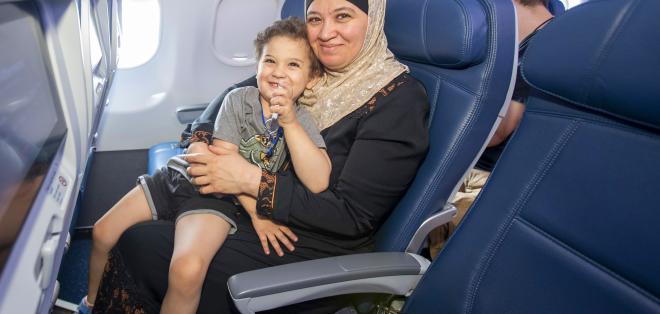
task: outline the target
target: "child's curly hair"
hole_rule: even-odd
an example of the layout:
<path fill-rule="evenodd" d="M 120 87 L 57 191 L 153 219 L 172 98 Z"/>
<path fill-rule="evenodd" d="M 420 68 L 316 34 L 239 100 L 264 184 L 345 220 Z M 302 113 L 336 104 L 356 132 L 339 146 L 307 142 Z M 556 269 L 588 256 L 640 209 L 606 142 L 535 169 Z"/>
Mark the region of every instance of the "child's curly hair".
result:
<path fill-rule="evenodd" d="M 257 59 L 261 59 L 262 52 L 265 45 L 274 37 L 283 36 L 295 40 L 299 40 L 304 42 L 306 46 L 310 62 L 310 76 L 319 76 L 322 72 L 323 69 L 320 63 L 316 57 L 307 39 L 306 25 L 302 20 L 296 17 L 290 17 L 286 19 L 276 21 L 271 25 L 258 34 L 254 42 Z"/>

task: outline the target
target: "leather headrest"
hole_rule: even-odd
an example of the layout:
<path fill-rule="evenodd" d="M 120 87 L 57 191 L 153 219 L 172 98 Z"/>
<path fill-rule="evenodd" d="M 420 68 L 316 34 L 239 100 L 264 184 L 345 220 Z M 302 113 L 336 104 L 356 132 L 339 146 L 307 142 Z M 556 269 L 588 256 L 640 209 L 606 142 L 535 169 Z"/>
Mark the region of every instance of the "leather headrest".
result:
<path fill-rule="evenodd" d="M 452 1 L 438 0 L 429 1 L 411 0 L 389 0 L 387 4 L 387 13 L 385 23 L 385 29 L 389 44 L 389 48 L 401 59 L 443 67 L 452 68 L 465 68 L 482 62 L 485 56 L 485 45 L 488 35 L 487 18 L 482 7 L 474 1 L 456 0 Z"/>
<path fill-rule="evenodd" d="M 589 2 L 569 10 L 539 32 L 532 40 L 522 62 L 522 75 L 533 87 L 583 107 L 606 113 L 633 122 L 660 129 L 660 85 L 657 78 L 660 73 L 660 38 L 655 32 L 660 29 L 660 20 L 657 15 L 660 10 L 660 0 L 638 0 L 618 1 L 614 0 Z"/>
<path fill-rule="evenodd" d="M 548 3 L 548 9 L 552 14 L 556 16 L 564 13 L 565 11 L 565 7 L 563 3 L 559 0 L 550 0 Z"/>
<path fill-rule="evenodd" d="M 294 16 L 303 19 L 304 17 L 304 0 L 286 0 L 282 7 L 281 14 L 281 18 L 284 19 Z"/>

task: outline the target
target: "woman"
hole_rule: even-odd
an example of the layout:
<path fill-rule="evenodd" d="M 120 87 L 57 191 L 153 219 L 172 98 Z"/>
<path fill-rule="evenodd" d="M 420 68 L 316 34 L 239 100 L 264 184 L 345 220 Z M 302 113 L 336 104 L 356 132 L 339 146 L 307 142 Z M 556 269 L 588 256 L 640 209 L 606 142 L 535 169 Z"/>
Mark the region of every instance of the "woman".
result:
<path fill-rule="evenodd" d="M 388 49 L 383 29 L 386 0 L 307 0 L 306 20 L 309 40 L 316 55 L 324 66 L 327 73 L 314 88 L 306 91 L 301 101 L 312 106 L 310 110 L 319 124 L 332 162 L 329 190 L 316 194 L 310 192 L 297 180 L 294 169 L 275 175 L 247 163 L 240 155 L 211 147 L 214 154 L 191 154 L 186 158 L 194 165 L 188 170 L 203 193 L 248 194 L 257 198 L 257 212 L 272 225 L 271 231 L 262 240 L 257 236 L 246 214 L 236 211 L 237 232 L 228 238 L 213 260 L 207 274 L 198 312 L 226 313 L 231 311 L 231 302 L 227 295 L 226 279 L 237 273 L 282 264 L 338 255 L 365 252 L 373 250 L 373 235 L 407 189 L 426 153 L 428 142 L 426 125 L 428 105 L 423 87 L 406 73 L 408 69 L 396 60 Z M 148 223 L 127 231 L 119 242 L 107 267 L 94 309 L 96 313 L 115 312 L 156 312 L 166 291 L 168 268 L 173 246 L 173 226 L 156 223 Z M 278 254 L 266 254 L 268 241 Z M 281 244 L 288 248 L 288 252 L 282 252 Z"/>

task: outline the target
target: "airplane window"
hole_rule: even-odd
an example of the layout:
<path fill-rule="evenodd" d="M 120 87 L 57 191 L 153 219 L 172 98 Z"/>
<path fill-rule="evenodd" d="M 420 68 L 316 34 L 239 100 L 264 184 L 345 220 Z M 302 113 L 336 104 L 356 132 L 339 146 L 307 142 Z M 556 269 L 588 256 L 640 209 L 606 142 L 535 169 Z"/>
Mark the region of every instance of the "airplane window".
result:
<path fill-rule="evenodd" d="M 255 63 L 255 57 L 253 41 L 257 33 L 279 18 L 279 8 L 278 1 L 274 0 L 267 1 L 259 0 L 224 0 L 219 3 L 216 13 L 213 40 L 213 46 L 215 54 L 223 63 L 230 65 L 238 66 L 251 65 Z M 235 32 L 238 28 L 241 32 Z M 248 19 L 244 18 L 247 16 L 251 17 Z"/>
<path fill-rule="evenodd" d="M 118 55 L 119 59 L 118 64 L 118 68 L 131 68 L 139 66 L 150 60 L 155 54 L 159 45 L 160 25 L 161 21 L 160 10 L 160 5 L 158 0 L 123 0 L 121 6 L 121 44 L 118 49 Z"/>

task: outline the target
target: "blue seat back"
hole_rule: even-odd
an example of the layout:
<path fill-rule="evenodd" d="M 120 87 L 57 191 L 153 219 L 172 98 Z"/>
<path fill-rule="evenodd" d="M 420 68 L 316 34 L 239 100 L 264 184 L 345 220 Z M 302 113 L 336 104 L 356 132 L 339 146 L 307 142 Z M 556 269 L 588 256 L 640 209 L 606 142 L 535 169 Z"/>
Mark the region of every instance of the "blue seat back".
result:
<path fill-rule="evenodd" d="M 654 32 L 660 28 L 660 2 L 656 0 L 604 0 L 589 2 L 568 11 L 546 27 L 532 40 L 522 63 L 522 75 L 535 89 L 530 95 L 523 120 L 502 155 L 483 191 L 437 260 L 431 266 L 406 305 L 404 313 L 660 313 L 660 232 L 660 89 L 656 80 L 660 69 L 660 38 Z"/>
<path fill-rule="evenodd" d="M 388 0 L 385 29 L 390 48 L 399 59 L 410 67 L 411 74 L 423 83 L 427 92 L 431 108 L 429 131 L 431 135 L 431 140 L 429 152 L 409 190 L 377 234 L 377 249 L 383 251 L 404 251 L 418 227 L 432 214 L 442 209 L 460 180 L 473 163 L 484 145 L 500 111 L 509 100 L 508 92 L 514 71 L 514 57 L 516 52 L 514 8 L 510 0 L 460 0 L 452 1 Z"/>
<path fill-rule="evenodd" d="M 172 157 L 176 155 L 183 154 L 184 150 L 183 148 L 179 147 L 179 142 L 171 141 L 173 142 L 166 142 L 157 144 L 150 147 L 148 151 L 148 157 L 147 174 L 152 175 L 159 169 L 166 165 L 168 160 Z"/>
<path fill-rule="evenodd" d="M 564 4 L 559 0 L 550 0 L 548 3 L 548 10 L 555 16 L 557 16 L 562 14 L 566 11 Z"/>
<path fill-rule="evenodd" d="M 296 16 L 294 17 L 304 18 L 305 10 L 305 0 L 286 0 L 282 7 L 281 14 L 281 19 L 285 19 L 288 17 Z"/>

